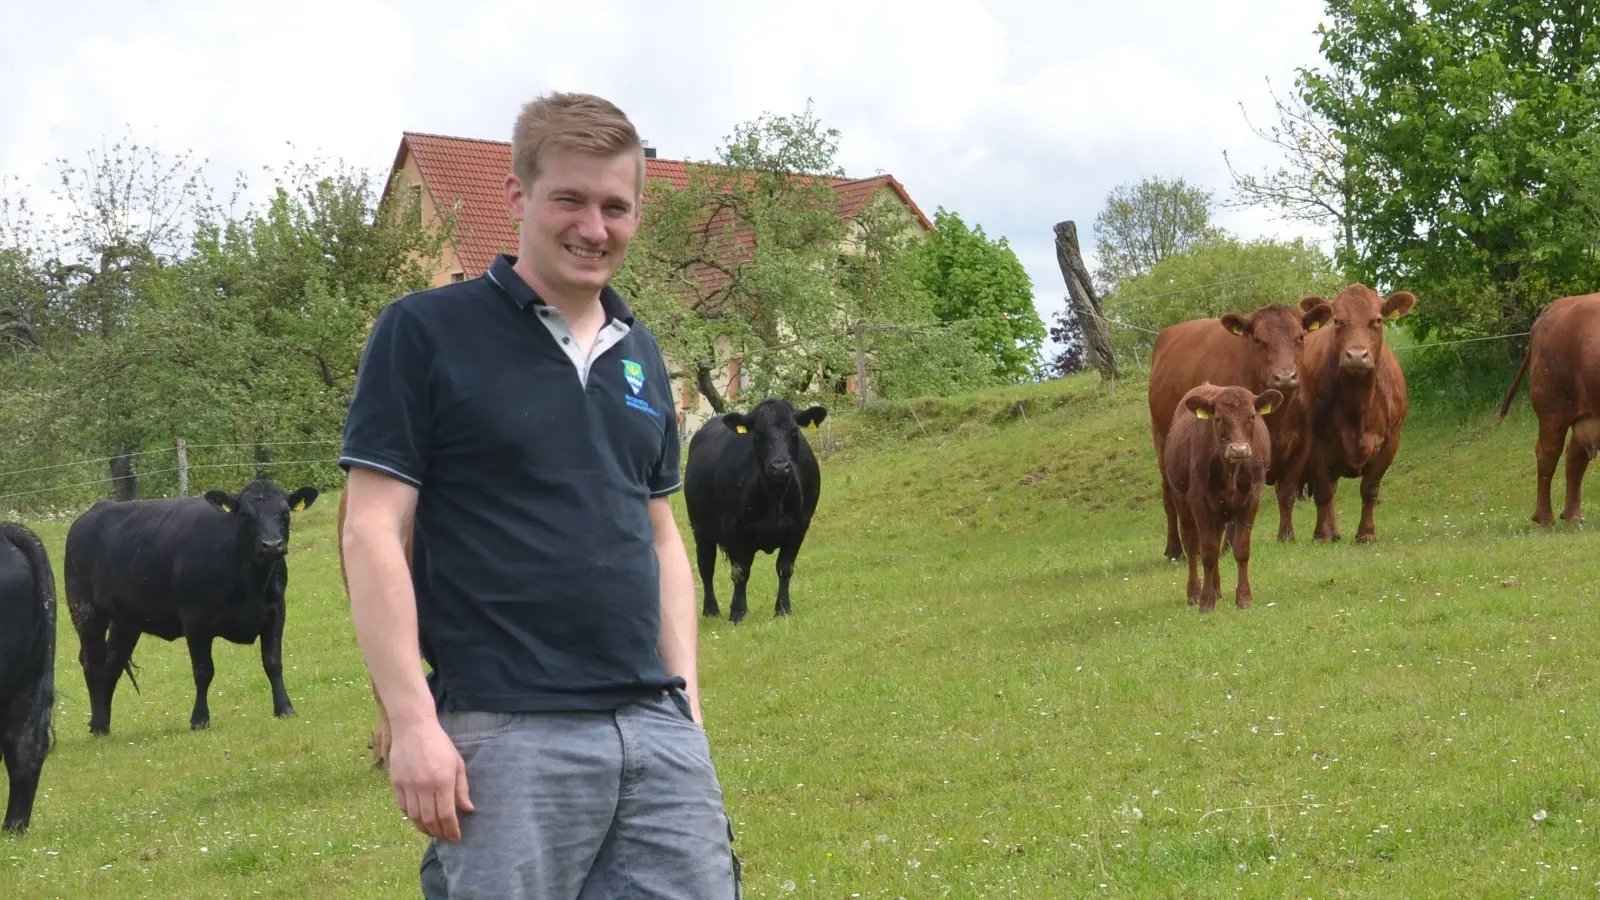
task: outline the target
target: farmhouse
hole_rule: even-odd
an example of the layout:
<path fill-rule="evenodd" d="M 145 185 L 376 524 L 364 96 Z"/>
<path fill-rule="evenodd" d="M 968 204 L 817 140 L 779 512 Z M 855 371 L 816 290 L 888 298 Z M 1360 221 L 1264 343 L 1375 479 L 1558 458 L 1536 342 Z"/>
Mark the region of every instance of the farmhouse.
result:
<path fill-rule="evenodd" d="M 407 131 L 402 136 L 385 188 L 412 191 L 425 222 L 436 221 L 443 210 L 454 210 L 456 228 L 432 281 L 436 285 L 478 277 L 499 252 L 516 253 L 517 234 L 514 222 L 504 211 L 503 182 L 512 165 L 511 143 Z M 832 182 L 840 217 L 853 217 L 875 196 L 884 192 L 906 207 L 915 228 L 930 234 L 934 226 L 895 177 L 887 174 L 858 179 L 836 178 Z M 715 412 L 675 360 L 666 360 L 673 373 L 681 434 L 687 435 Z M 748 386 L 748 378 L 741 373 L 739 354 L 724 342 L 714 386 L 732 404 L 738 403 L 740 390 Z M 657 158 L 655 149 L 646 144 L 646 177 L 682 190 L 690 181 L 689 162 Z M 703 283 L 722 274 L 708 268 L 696 274 Z"/>

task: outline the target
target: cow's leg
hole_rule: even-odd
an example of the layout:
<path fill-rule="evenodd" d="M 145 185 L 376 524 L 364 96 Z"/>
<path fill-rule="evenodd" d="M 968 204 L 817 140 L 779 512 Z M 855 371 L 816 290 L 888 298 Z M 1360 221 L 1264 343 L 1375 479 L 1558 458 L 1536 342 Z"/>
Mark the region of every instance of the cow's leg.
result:
<path fill-rule="evenodd" d="M 110 623 L 110 615 L 98 610 L 93 610 L 83 617 L 82 621 L 75 623 L 80 643 L 79 661 L 83 673 L 90 706 L 90 734 L 100 735 L 108 733 L 110 709 L 109 696 L 105 688 L 107 677 L 105 672 L 108 653 L 106 633 Z"/>
<path fill-rule="evenodd" d="M 1293 522 L 1293 510 L 1299 487 L 1298 477 L 1291 481 L 1286 478 L 1279 481 L 1276 488 L 1280 517 L 1280 521 L 1277 537 L 1278 541 L 1295 542 L 1295 536 Z"/>
<path fill-rule="evenodd" d="M 369 746 L 372 753 L 372 763 L 375 768 L 387 768 L 392 739 L 391 727 L 385 706 L 374 682 L 369 680 L 376 708 L 376 721 Z"/>
<path fill-rule="evenodd" d="M 704 592 L 703 615 L 712 617 L 720 615 L 719 605 L 716 599 L 713 582 L 718 548 L 715 541 L 698 534 L 694 535 L 696 545 L 697 565 Z"/>
<path fill-rule="evenodd" d="M 131 657 L 141 636 L 138 630 L 113 620 L 110 624 L 104 663 L 101 669 L 101 693 L 102 709 L 98 711 L 99 732 L 95 730 L 96 712 L 91 713 L 91 733 L 108 734 L 112 701 L 118 683 L 123 672 L 127 671 L 137 691 L 137 683 L 132 676 Z"/>
<path fill-rule="evenodd" d="M 214 677 L 214 667 L 212 655 L 212 635 L 186 634 L 187 645 L 190 655 L 196 691 L 196 696 L 191 717 L 191 730 L 197 730 L 209 728 L 208 688 Z"/>
<path fill-rule="evenodd" d="M 792 614 L 790 599 L 790 582 L 793 575 L 796 560 L 804 537 L 803 533 L 786 543 L 780 548 L 776 564 L 776 570 L 779 580 L 779 585 L 774 615 L 779 616 Z"/>
<path fill-rule="evenodd" d="M 742 621 L 747 616 L 747 601 L 746 588 L 754 558 L 754 552 L 741 549 L 738 553 L 729 552 L 730 576 L 733 586 L 733 595 L 728 622 L 735 623 Z"/>
<path fill-rule="evenodd" d="M 1250 608 L 1253 597 L 1248 573 L 1253 526 L 1257 508 L 1250 508 L 1234 529 L 1232 551 L 1237 567 L 1236 606 L 1241 609 Z"/>
<path fill-rule="evenodd" d="M 1552 514 L 1550 498 L 1551 484 L 1562 449 L 1569 423 L 1554 415 L 1540 416 L 1538 437 L 1535 448 L 1537 465 L 1536 504 L 1533 520 L 1542 527 L 1551 524 Z"/>
<path fill-rule="evenodd" d="M 1337 480 L 1330 474 L 1325 466 L 1317 465 L 1311 471 L 1313 494 L 1317 508 L 1317 523 L 1313 538 L 1318 541 L 1339 541 L 1341 538 L 1338 531 L 1336 518 L 1336 500 Z"/>
<path fill-rule="evenodd" d="M 1199 595 L 1199 608 L 1202 613 L 1213 611 L 1220 591 L 1219 559 L 1222 530 L 1215 527 L 1215 523 L 1208 523 L 1203 527 L 1197 527 L 1200 559 L 1203 569 L 1203 578 Z"/>
<path fill-rule="evenodd" d="M 1397 432 L 1381 449 L 1363 473 L 1360 491 L 1363 505 L 1361 518 L 1356 537 L 1357 543 L 1370 543 L 1376 541 L 1374 511 L 1379 502 L 1379 496 L 1382 479 L 1398 452 L 1401 435 Z"/>
<path fill-rule="evenodd" d="M 1167 522 L 1167 541 L 1164 553 L 1166 558 L 1174 560 L 1184 559 L 1185 553 L 1179 529 L 1177 509 L 1171 486 L 1163 472 L 1162 479 L 1163 504 Z"/>
<path fill-rule="evenodd" d="M 260 636 L 262 665 L 271 687 L 274 715 L 280 717 L 294 716 L 295 712 L 284 685 L 282 674 L 282 638 L 285 626 L 286 608 L 281 604 L 276 606 L 269 612 L 268 621 Z"/>
<path fill-rule="evenodd" d="M 1196 522 L 1186 507 L 1181 507 L 1178 511 L 1179 522 L 1182 544 L 1188 564 L 1188 577 L 1186 589 L 1187 603 L 1194 606 L 1199 603 L 1200 583 L 1198 575 L 1199 553 L 1199 546 Z"/>
<path fill-rule="evenodd" d="M 3 716 L 4 728 L 0 732 L 0 756 L 4 756 L 9 782 L 9 794 L 3 826 L 4 830 L 17 833 L 25 832 L 28 828 L 44 761 L 50 750 L 50 711 L 53 704 L 53 695 L 42 679 L 10 703 Z"/>
<path fill-rule="evenodd" d="M 1574 524 L 1581 524 L 1583 520 L 1581 509 L 1581 495 L 1583 478 L 1590 461 L 1589 449 L 1580 440 L 1580 434 L 1584 429 L 1580 427 L 1574 429 L 1566 451 L 1566 480 L 1567 484 L 1566 499 L 1561 517 L 1565 521 Z"/>

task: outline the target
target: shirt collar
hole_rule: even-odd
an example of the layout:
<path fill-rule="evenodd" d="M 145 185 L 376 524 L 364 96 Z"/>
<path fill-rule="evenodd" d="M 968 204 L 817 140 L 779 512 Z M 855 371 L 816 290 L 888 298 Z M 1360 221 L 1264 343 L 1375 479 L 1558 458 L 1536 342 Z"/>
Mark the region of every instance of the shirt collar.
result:
<path fill-rule="evenodd" d="M 490 282 L 517 304 L 521 308 L 525 309 L 532 305 L 548 305 L 515 270 L 516 256 L 500 253 L 484 273 Z M 631 326 L 634 320 L 631 310 L 618 292 L 608 284 L 601 291 L 600 300 L 608 321 L 619 320 Z"/>

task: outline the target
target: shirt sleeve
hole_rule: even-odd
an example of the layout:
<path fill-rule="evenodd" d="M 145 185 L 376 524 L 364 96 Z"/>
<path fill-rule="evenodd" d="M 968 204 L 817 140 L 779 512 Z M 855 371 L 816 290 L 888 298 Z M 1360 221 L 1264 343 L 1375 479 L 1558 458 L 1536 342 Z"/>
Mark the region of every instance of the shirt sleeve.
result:
<path fill-rule="evenodd" d="M 343 447 L 338 464 L 347 471 L 354 466 L 375 470 L 420 488 L 428 465 L 432 432 L 429 381 L 432 359 L 427 336 L 416 318 L 396 301 L 383 310 L 375 322 L 358 369 L 357 379 L 346 421 Z"/>
<path fill-rule="evenodd" d="M 661 382 L 666 388 L 666 401 L 664 408 L 665 427 L 663 433 L 661 450 L 649 484 L 651 498 L 665 497 L 681 489 L 682 482 L 679 470 L 681 450 L 677 416 L 673 412 L 675 404 L 672 397 L 672 381 L 658 347 L 656 351 Z"/>

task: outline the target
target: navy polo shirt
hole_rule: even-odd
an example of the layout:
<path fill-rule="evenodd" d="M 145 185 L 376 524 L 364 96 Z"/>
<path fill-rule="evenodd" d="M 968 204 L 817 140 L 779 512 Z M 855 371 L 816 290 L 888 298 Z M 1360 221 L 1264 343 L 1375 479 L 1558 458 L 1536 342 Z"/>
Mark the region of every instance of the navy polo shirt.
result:
<path fill-rule="evenodd" d="M 680 444 L 668 375 L 658 343 L 609 286 L 600 296 L 607 318 L 591 353 L 584 357 L 559 311 L 545 303 L 513 269 L 515 258 L 501 255 L 481 277 L 407 295 L 384 308 L 372 328 L 349 411 L 340 465 L 371 468 L 419 488 L 413 539 L 413 573 L 421 650 L 432 671 L 428 678 L 438 709 L 513 712 L 613 709 L 645 693 L 685 684 L 665 672 L 657 648 L 660 624 L 659 572 L 647 502 L 680 489 Z"/>

